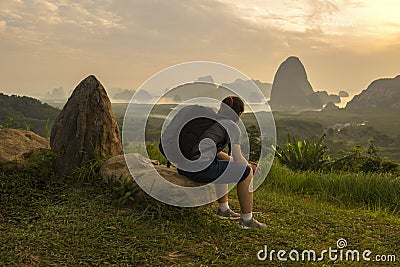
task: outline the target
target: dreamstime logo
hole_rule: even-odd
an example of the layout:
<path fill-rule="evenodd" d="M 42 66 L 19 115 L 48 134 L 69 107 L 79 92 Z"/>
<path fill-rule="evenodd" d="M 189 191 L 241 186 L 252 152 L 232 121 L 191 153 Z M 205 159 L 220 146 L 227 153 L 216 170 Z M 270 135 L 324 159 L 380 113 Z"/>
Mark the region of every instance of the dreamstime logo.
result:
<path fill-rule="evenodd" d="M 338 249 L 342 249 L 346 247 L 347 247 L 347 240 L 343 238 L 339 239 L 337 241 L 337 247 Z"/>
<path fill-rule="evenodd" d="M 396 255 L 392 254 L 386 255 L 372 255 L 372 250 L 365 250 L 361 252 L 355 249 L 354 250 L 344 249 L 348 246 L 346 238 L 339 238 L 336 243 L 336 248 L 329 247 L 328 249 L 323 250 L 319 253 L 312 249 L 299 251 L 294 249 L 290 250 L 289 252 L 285 250 L 275 250 L 273 249 L 269 251 L 267 245 L 264 246 L 264 249 L 258 251 L 257 256 L 258 260 L 263 261 L 267 260 L 272 261 L 276 260 L 281 261 L 322 261 L 326 260 L 335 261 L 355 261 L 359 262 L 362 258 L 363 261 L 384 262 L 396 262 Z"/>
<path fill-rule="evenodd" d="M 178 112 L 191 105 L 196 105 L 215 110 L 221 105 L 221 100 L 228 96 L 238 96 L 244 101 L 247 111 L 255 115 L 253 122 L 260 132 L 261 149 L 258 161 L 261 167 L 259 172 L 253 177 L 253 192 L 261 185 L 270 170 L 274 156 L 274 152 L 272 148 L 276 141 L 275 125 L 272 113 L 263 93 L 252 80 L 237 70 L 224 64 L 212 62 L 199 61 L 175 65 L 157 73 L 144 82 L 136 92 L 129 103 L 125 114 L 122 133 L 125 160 L 132 176 L 137 184 L 148 194 L 159 201 L 172 205 L 184 207 L 191 207 L 204 205 L 213 202 L 222 196 L 217 196 L 214 184 L 212 183 L 196 187 L 185 187 L 170 182 L 160 175 L 151 163 L 145 145 L 160 138 L 161 133 L 155 134 L 162 120 L 162 133 L 166 129 Z M 207 167 L 210 162 L 202 159 L 207 158 L 207 151 L 200 150 L 200 159 L 193 162 L 187 160 L 180 149 L 179 137 L 182 126 L 175 134 L 172 143 L 166 143 L 166 140 L 161 140 L 164 152 L 169 160 L 174 163 L 180 162 L 179 168 L 188 171 L 198 171 Z M 250 144 L 245 125 L 241 120 L 237 122 L 242 134 L 240 144 L 244 155 L 248 158 L 250 151 Z M 139 153 L 145 156 L 146 161 L 140 164 L 147 167 L 147 171 L 137 171 L 137 158 L 132 157 L 132 153 Z M 198 117 L 208 117 L 200 113 L 192 113 L 181 122 L 183 125 Z M 241 175 L 230 172 L 232 164 L 229 164 L 223 175 L 234 175 L 239 180 Z M 229 129 L 225 127 L 223 121 L 213 118 L 226 128 L 229 136 Z M 206 139 L 201 142 L 199 148 L 205 142 L 211 141 Z M 233 84 L 233 81 L 240 81 L 244 83 Z M 231 183 L 229 190 L 233 187 Z"/>

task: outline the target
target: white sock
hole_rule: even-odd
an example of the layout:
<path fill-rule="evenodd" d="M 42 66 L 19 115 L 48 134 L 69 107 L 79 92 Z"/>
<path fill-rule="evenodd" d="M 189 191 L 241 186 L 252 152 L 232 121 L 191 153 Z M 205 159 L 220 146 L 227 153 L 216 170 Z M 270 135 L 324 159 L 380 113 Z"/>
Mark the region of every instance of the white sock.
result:
<path fill-rule="evenodd" d="M 222 202 L 224 203 L 219 203 L 219 209 L 223 212 L 229 209 L 229 207 L 228 202 Z"/>
<path fill-rule="evenodd" d="M 252 212 L 248 213 L 242 213 L 242 219 L 245 221 L 250 221 L 252 218 L 253 217 Z"/>

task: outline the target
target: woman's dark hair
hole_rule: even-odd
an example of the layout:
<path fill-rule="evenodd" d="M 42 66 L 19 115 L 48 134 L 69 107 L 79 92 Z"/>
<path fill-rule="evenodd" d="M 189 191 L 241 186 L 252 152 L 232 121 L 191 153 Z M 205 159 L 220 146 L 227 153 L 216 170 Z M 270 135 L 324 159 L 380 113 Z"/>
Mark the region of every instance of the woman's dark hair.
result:
<path fill-rule="evenodd" d="M 241 98 L 240 98 L 236 96 L 228 96 L 222 101 L 221 106 L 219 112 L 219 114 L 231 117 L 232 116 L 228 116 L 233 113 L 232 112 L 231 110 L 227 110 L 228 107 L 234 111 L 236 113 L 237 117 L 235 118 L 230 118 L 233 119 L 235 121 L 237 121 L 239 117 L 240 114 L 244 112 L 244 103 Z"/>

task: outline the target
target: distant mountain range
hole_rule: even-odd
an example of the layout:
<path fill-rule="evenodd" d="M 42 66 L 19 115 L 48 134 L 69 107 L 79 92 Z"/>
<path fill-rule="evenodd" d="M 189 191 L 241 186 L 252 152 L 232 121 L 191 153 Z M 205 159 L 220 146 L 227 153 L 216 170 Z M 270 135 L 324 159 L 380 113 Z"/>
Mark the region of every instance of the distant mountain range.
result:
<path fill-rule="evenodd" d="M 110 96 L 111 99 L 120 100 L 125 100 L 129 101 L 132 97 L 134 95 L 135 91 L 127 89 L 124 89 L 119 92 L 115 93 L 114 95 Z"/>
<path fill-rule="evenodd" d="M 374 81 L 364 90 L 359 94 L 353 97 L 351 101 L 346 104 L 346 109 L 369 109 L 373 108 L 384 109 L 400 109 L 400 74 L 394 78 L 389 78 L 379 79 Z"/>
<path fill-rule="evenodd" d="M 261 82 L 260 80 L 243 80 L 239 78 L 234 81 L 235 82 L 227 83 L 223 83 L 220 85 L 229 89 L 233 89 L 239 91 L 243 91 L 241 90 L 246 89 L 244 90 L 248 96 L 248 99 L 254 100 L 251 102 L 257 102 L 262 101 L 262 99 L 258 99 L 256 95 L 256 89 L 254 85 L 255 84 L 261 91 L 266 99 L 269 99 L 271 94 L 272 84 L 268 83 Z M 214 83 L 215 83 L 213 78 L 210 74 L 206 76 L 198 77 L 197 81 L 203 82 Z"/>
<path fill-rule="evenodd" d="M 232 90 L 249 102 L 255 103 L 266 102 L 270 94 L 272 85 L 267 83 L 263 83 L 257 80 L 246 80 L 238 79 L 231 83 L 224 83 L 219 85 L 215 84 L 211 76 L 204 76 L 195 81 L 194 82 L 178 86 L 167 92 L 164 96 L 165 102 L 174 102 L 176 103 L 199 97 L 208 97 L 218 99 L 222 99 L 227 96 L 232 95 Z M 263 95 L 259 95 L 261 91 Z M 257 88 L 261 89 L 260 90 L 259 92 Z"/>
<path fill-rule="evenodd" d="M 208 75 L 207 76 L 199 77 L 195 83 L 199 85 L 187 86 L 191 89 L 183 90 L 180 86 L 179 95 L 176 91 L 174 94 L 169 93 L 164 97 L 169 99 L 166 101 L 180 103 L 184 98 L 186 100 L 194 97 L 203 96 L 218 97 L 219 93 L 214 91 L 217 87 L 213 86 L 209 86 L 206 84 L 213 84 L 214 80 L 212 76 Z M 269 99 L 271 94 L 272 84 L 268 83 L 264 83 L 258 80 L 246 80 L 238 79 L 231 83 L 224 83 L 220 85 L 226 88 L 236 90 L 241 92 L 242 96 L 248 99 L 252 102 L 261 102 L 266 100 L 261 99 L 257 93 L 254 84 L 259 88 L 266 99 Z M 135 90 L 121 89 L 110 91 L 112 100 L 126 101 L 129 102 L 135 93 Z M 141 89 L 135 97 L 138 100 L 149 101 L 153 96 L 148 91 Z"/>
<path fill-rule="evenodd" d="M 337 104 L 341 103 L 341 98 L 350 96 L 347 92 L 342 90 L 337 94 L 330 94 L 325 91 L 314 91 L 303 64 L 298 57 L 292 56 L 284 61 L 279 67 L 274 77 L 273 84 L 262 82 L 258 80 L 247 80 L 237 79 L 230 83 L 224 83 L 219 86 L 213 85 L 214 81 L 213 77 L 209 75 L 198 78 L 192 85 L 180 86 L 165 94 L 165 103 L 178 103 L 195 97 L 206 96 L 219 99 L 232 93 L 228 90 L 215 90 L 223 87 L 237 91 L 250 102 L 256 103 L 268 100 L 273 110 L 294 110 L 319 109 L 326 107 L 326 109 L 334 109 Z M 372 82 L 367 88 L 357 95 L 346 105 L 346 109 L 369 109 L 373 108 L 390 109 L 400 109 L 400 74 L 394 78 L 390 78 L 378 79 Z M 9 109 L 14 117 L 32 118 L 27 120 L 31 126 L 35 125 L 34 120 L 41 116 L 52 119 L 58 110 L 50 110 L 48 105 L 39 107 L 41 103 L 36 99 L 13 96 L 8 96 L 0 94 L 0 110 Z M 116 88 L 111 88 L 108 92 L 111 99 L 114 100 L 129 102 L 134 94 L 135 90 Z M 51 104 L 51 100 L 65 99 L 66 95 L 63 87 L 58 87 L 47 93 L 46 98 Z M 142 89 L 136 97 L 139 101 L 149 102 L 154 96 L 147 91 Z M 29 106 L 38 112 L 21 113 L 18 109 L 27 110 Z M 5 119 L 3 114 L 9 114 L 4 112 L 0 114 L 0 124 L 5 124 Z M 254 84 L 260 89 L 265 98 L 260 97 Z M 15 104 L 20 101 L 27 105 L 27 106 Z M 39 131 L 43 134 L 43 128 Z M 44 111 L 39 111 L 42 107 Z"/>
<path fill-rule="evenodd" d="M 270 98 L 272 88 L 272 84 L 268 83 L 265 83 L 258 80 L 248 80 L 236 79 L 234 82 L 230 83 L 224 83 L 220 85 L 227 88 L 229 88 L 238 90 L 242 90 L 246 92 L 248 99 L 252 102 L 259 102 L 263 100 L 259 98 L 258 97 L 254 84 L 260 89 L 266 99 Z"/>

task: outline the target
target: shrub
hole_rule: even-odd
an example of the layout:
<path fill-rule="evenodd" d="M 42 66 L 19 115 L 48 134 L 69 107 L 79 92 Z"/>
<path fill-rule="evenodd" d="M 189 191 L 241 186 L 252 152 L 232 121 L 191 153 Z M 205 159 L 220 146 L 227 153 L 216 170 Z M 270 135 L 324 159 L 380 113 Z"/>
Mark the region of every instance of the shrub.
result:
<path fill-rule="evenodd" d="M 276 155 L 279 161 L 283 164 L 294 170 L 312 171 L 316 171 L 322 169 L 325 165 L 327 161 L 326 152 L 327 154 L 327 149 L 323 142 L 326 136 L 324 133 L 317 142 L 309 142 L 308 140 L 298 141 L 293 137 L 287 134 L 287 143 L 282 147 L 277 145 L 276 150 Z"/>
<path fill-rule="evenodd" d="M 79 183 L 85 183 L 94 181 L 100 179 L 100 176 L 99 171 L 102 164 L 105 160 L 105 159 L 100 153 L 96 148 L 93 154 L 93 158 L 84 163 L 83 165 L 72 170 L 72 171 L 68 176 L 70 179 Z"/>
<path fill-rule="evenodd" d="M 380 157 L 378 153 L 379 149 L 375 146 L 373 141 L 370 141 L 369 147 L 368 147 L 366 155 L 363 153 L 363 149 L 359 146 L 355 146 L 351 152 L 343 152 L 344 156 L 340 158 L 333 160 L 330 164 L 330 169 L 333 171 L 361 172 L 366 173 L 389 173 L 398 174 L 399 172 L 398 164 L 387 160 Z"/>
<path fill-rule="evenodd" d="M 112 195 L 113 199 L 116 199 L 118 204 L 123 205 L 127 205 L 135 203 L 137 200 L 143 198 L 144 194 L 139 194 L 140 190 L 139 186 L 133 181 L 131 177 L 123 177 L 117 178 L 119 177 L 112 176 L 109 180 L 109 181 L 108 185 L 111 190 Z"/>
<path fill-rule="evenodd" d="M 355 146 L 351 152 L 343 152 L 343 156 L 336 159 L 332 159 L 329 157 L 327 148 L 323 143 L 326 135 L 325 134 L 316 142 L 310 142 L 307 140 L 301 141 L 297 141 L 288 134 L 287 137 L 287 143 L 284 147 L 277 146 L 276 151 L 276 157 L 281 163 L 293 170 L 312 171 L 350 172 L 359 173 L 357 172 L 370 173 L 386 173 L 399 174 L 399 165 L 386 159 L 381 158 L 378 153 L 379 149 L 375 146 L 373 141 L 370 141 L 370 143 L 366 153 L 363 153 L 363 150 L 361 146 Z"/>
<path fill-rule="evenodd" d="M 261 138 L 260 136 L 261 134 L 259 130 L 255 125 L 251 125 L 247 130 L 250 146 L 250 150 L 249 159 L 250 161 L 257 162 L 259 159 L 261 151 Z"/>

